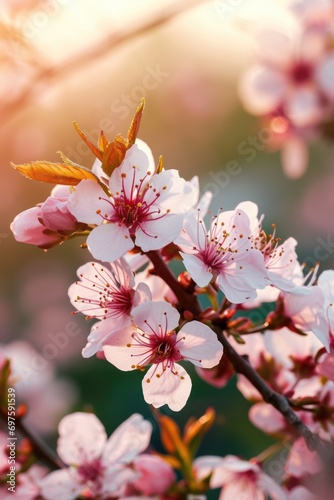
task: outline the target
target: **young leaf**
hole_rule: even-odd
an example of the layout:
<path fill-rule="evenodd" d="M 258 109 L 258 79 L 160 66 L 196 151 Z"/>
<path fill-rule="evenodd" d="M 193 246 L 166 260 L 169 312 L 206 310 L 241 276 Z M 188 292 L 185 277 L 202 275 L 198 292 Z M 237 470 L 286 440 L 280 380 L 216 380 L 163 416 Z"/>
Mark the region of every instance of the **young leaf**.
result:
<path fill-rule="evenodd" d="M 71 185 L 77 185 L 81 180 L 88 179 L 99 181 L 93 172 L 83 167 L 67 163 L 54 163 L 46 161 L 37 161 L 25 164 L 17 164 L 11 163 L 12 167 L 17 170 L 23 175 L 29 179 L 56 184 Z"/>

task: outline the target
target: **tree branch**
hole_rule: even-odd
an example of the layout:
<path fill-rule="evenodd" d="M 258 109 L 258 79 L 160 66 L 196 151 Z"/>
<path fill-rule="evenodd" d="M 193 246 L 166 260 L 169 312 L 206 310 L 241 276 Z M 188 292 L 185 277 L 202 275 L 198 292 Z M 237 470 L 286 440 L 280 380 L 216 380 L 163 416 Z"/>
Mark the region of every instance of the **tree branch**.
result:
<path fill-rule="evenodd" d="M 175 2 L 171 5 L 166 6 L 160 13 L 154 15 L 149 18 L 145 17 L 140 23 L 137 21 L 122 31 L 111 33 L 104 39 L 93 46 L 56 65 L 48 66 L 44 67 L 35 73 L 23 90 L 20 95 L 2 106 L 2 116 L 16 112 L 22 106 L 34 95 L 37 84 L 46 83 L 50 84 L 51 80 L 61 77 L 68 77 L 77 71 L 90 64 L 94 63 L 102 57 L 106 55 L 112 50 L 125 43 L 161 26 L 182 13 L 204 2 L 206 0 L 186 0 L 182 2 Z M 7 120 L 3 120 L 4 125 Z"/>
<path fill-rule="evenodd" d="M 178 299 L 179 304 L 184 309 L 190 311 L 197 318 L 202 312 L 201 308 L 195 295 L 190 293 L 178 282 L 176 278 L 163 259 L 159 251 L 151 251 L 146 253 L 146 254 L 151 261 L 154 267 L 154 273 L 160 277 L 161 277 L 174 293 Z"/>
<path fill-rule="evenodd" d="M 316 451 L 323 460 L 327 463 L 333 458 L 327 445 L 310 431 L 310 430 L 302 421 L 291 408 L 287 399 L 283 396 L 270 388 L 262 378 L 253 368 L 249 362 L 238 354 L 218 327 L 213 328 L 217 335 L 218 339 L 224 347 L 224 352 L 234 367 L 235 371 L 245 376 L 260 393 L 264 401 L 272 405 L 280 412 L 295 431 L 304 438 L 309 449 Z"/>

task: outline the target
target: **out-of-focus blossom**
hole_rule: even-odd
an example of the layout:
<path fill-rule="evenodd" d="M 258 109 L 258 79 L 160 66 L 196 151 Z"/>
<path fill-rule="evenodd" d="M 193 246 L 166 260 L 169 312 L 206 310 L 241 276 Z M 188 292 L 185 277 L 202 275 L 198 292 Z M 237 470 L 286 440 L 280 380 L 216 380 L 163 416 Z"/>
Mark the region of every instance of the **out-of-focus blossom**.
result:
<path fill-rule="evenodd" d="M 127 484 L 137 478 L 138 474 L 130 465 L 140 452 L 146 449 L 150 440 L 152 429 L 151 424 L 138 414 L 134 414 L 119 426 L 108 439 L 104 427 L 94 414 L 87 414 L 79 412 L 65 416 L 59 424 L 59 436 L 57 448 L 59 457 L 70 467 L 50 473 L 40 484 L 43 497 L 47 500 L 74 499 L 79 495 L 103 499 L 121 495 Z"/>
<path fill-rule="evenodd" d="M 165 404 L 175 411 L 182 410 L 190 394 L 192 383 L 189 375 L 178 362 L 184 360 L 189 360 L 196 366 L 210 368 L 218 363 L 223 353 L 223 347 L 218 341 L 214 332 L 207 326 L 197 321 L 192 321 L 183 325 L 179 332 L 175 331 L 179 324 L 180 315 L 171 305 L 165 302 L 145 302 L 132 311 L 134 325 L 120 330 L 110 335 L 107 342 L 104 346 L 104 352 L 107 360 L 123 371 L 142 369 L 148 365 L 152 365 L 144 377 L 142 385 L 145 401 L 158 408 Z"/>
<path fill-rule="evenodd" d="M 242 500 L 259 500 L 264 498 L 268 495 L 274 500 L 286 500 L 286 491 L 281 487 L 269 476 L 262 471 L 259 465 L 253 462 L 242 460 L 235 456 L 229 455 L 223 458 L 211 456 L 205 456 L 195 459 L 194 466 L 196 472 L 196 476 L 200 478 L 206 478 L 211 472 L 210 486 L 212 489 L 222 487 L 218 500 L 231 500 L 235 499 Z"/>
<path fill-rule="evenodd" d="M 328 28 L 333 20 L 333 7 L 329 1 L 302 0 L 293 2 L 292 10 L 296 15 L 296 26 L 293 34 L 287 34 L 283 31 L 264 29 L 258 34 L 258 63 L 247 71 L 240 82 L 240 97 L 247 111 L 263 119 L 263 123 L 269 126 L 271 133 L 270 148 L 281 148 L 283 168 L 286 174 L 292 178 L 300 177 L 305 172 L 308 160 L 307 143 L 318 137 L 333 119 L 333 106 L 334 96 L 332 85 L 334 70 L 334 52 L 332 46 L 332 33 Z"/>
<path fill-rule="evenodd" d="M 56 377 L 55 371 L 52 362 L 41 355 L 30 345 L 24 341 L 16 341 L 9 344 L 0 346 L 1 352 L 11 361 L 11 375 L 10 380 L 17 392 L 18 399 L 28 405 L 28 412 L 25 418 L 27 423 L 34 429 L 40 433 L 48 433 L 53 432 L 57 421 L 76 401 L 78 396 L 76 387 L 67 379 Z"/>

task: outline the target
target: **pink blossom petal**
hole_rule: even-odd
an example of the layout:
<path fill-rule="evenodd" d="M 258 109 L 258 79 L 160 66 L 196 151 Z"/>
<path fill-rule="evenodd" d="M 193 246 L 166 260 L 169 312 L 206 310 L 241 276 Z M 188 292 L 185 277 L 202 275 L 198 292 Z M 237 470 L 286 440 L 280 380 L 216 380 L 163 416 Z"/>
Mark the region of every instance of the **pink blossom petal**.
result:
<path fill-rule="evenodd" d="M 220 360 L 223 353 L 223 347 L 217 339 L 216 335 L 209 327 L 198 321 L 191 321 L 183 326 L 177 337 L 178 339 L 177 347 L 182 355 L 196 366 L 207 368 L 211 368 L 219 363 Z"/>
<path fill-rule="evenodd" d="M 285 95 L 287 84 L 287 80 L 284 74 L 278 70 L 267 68 L 263 66 L 254 66 L 247 71 L 240 83 L 239 91 L 240 97 L 247 111 L 256 115 L 264 115 L 275 111 L 283 101 Z"/>
<path fill-rule="evenodd" d="M 59 437 L 57 445 L 57 451 L 60 458 L 67 464 L 76 465 L 96 459 L 100 456 L 107 439 L 107 435 L 103 426 L 96 416 L 93 414 L 77 412 L 66 416 L 62 419 L 59 425 Z"/>
<path fill-rule="evenodd" d="M 113 497 L 123 498 L 124 487 L 128 484 L 133 482 L 138 476 L 138 472 L 134 471 L 129 467 L 121 465 L 113 466 L 115 467 L 109 465 L 107 473 L 103 479 L 101 490 L 101 495 L 98 497 L 103 499 Z"/>
<path fill-rule="evenodd" d="M 47 249 L 52 247 L 61 242 L 64 238 L 57 233 L 49 230 L 39 222 L 39 218 L 41 218 L 42 214 L 40 207 L 33 207 L 22 212 L 16 216 L 10 226 L 10 228 L 14 235 L 16 241 L 35 245 L 41 248 Z"/>
<path fill-rule="evenodd" d="M 132 313 L 134 322 L 137 326 L 145 331 L 151 332 L 151 327 L 154 332 L 160 333 L 161 329 L 164 333 L 167 325 L 167 332 L 174 330 L 178 326 L 180 315 L 177 310 L 168 303 L 164 301 L 159 301 L 157 302 L 146 302 L 133 309 Z M 148 323 L 150 327 L 148 330 Z"/>
<path fill-rule="evenodd" d="M 93 231 L 88 235 L 87 242 L 88 248 L 95 259 L 107 262 L 112 262 L 121 257 L 128 251 L 134 247 L 134 243 L 130 237 L 128 228 L 124 225 L 112 224 L 103 224 L 93 229 Z"/>
<path fill-rule="evenodd" d="M 123 188 L 128 195 L 133 189 L 132 180 L 133 182 L 133 167 L 135 167 L 135 174 L 137 179 L 145 178 L 146 181 L 149 181 L 155 170 L 154 160 L 150 148 L 142 141 L 133 145 L 127 152 L 120 166 L 114 170 L 110 178 L 109 185 L 110 190 L 113 196 L 115 196 L 117 192 L 121 192 Z"/>
<path fill-rule="evenodd" d="M 174 363 L 173 371 L 169 369 L 163 370 L 162 366 L 152 365 L 144 377 L 142 384 L 143 392 L 146 403 L 151 404 L 156 408 L 160 407 L 167 404 L 172 411 L 180 411 L 185 405 L 190 394 L 192 385 L 191 380 L 187 372 L 179 364 Z"/>
<path fill-rule="evenodd" d="M 94 324 L 88 337 L 86 346 L 82 350 L 82 355 L 85 359 L 92 356 L 103 350 L 103 343 L 108 341 L 110 335 L 117 330 L 123 329 L 130 325 L 130 317 L 125 317 L 116 319 L 112 318 L 104 320 L 99 321 Z"/>
<path fill-rule="evenodd" d="M 133 345 L 133 339 L 132 334 L 135 328 L 131 327 L 127 327 L 127 328 L 115 331 L 109 336 L 107 341 L 103 346 L 104 353 L 107 360 L 119 369 L 123 371 L 129 371 L 135 369 L 137 363 L 139 363 L 142 352 L 142 346 Z"/>
<path fill-rule="evenodd" d="M 193 279 L 198 286 L 203 287 L 207 286 L 213 278 L 212 272 L 208 271 L 208 266 L 201 260 L 196 256 L 187 254 L 180 252 L 182 258 L 185 266 L 192 279 Z"/>
<path fill-rule="evenodd" d="M 332 101 L 334 100 L 334 90 L 333 86 L 334 72 L 334 52 L 330 52 L 320 63 L 318 66 L 316 74 L 316 79 L 320 87 L 327 97 Z"/>
<path fill-rule="evenodd" d="M 148 420 L 144 420 L 140 414 L 133 414 L 116 429 L 109 438 L 105 447 L 102 458 L 104 465 L 117 462 L 123 464 L 127 464 L 133 461 L 136 456 L 147 448 L 149 444 L 152 431 L 152 425 Z"/>
<path fill-rule="evenodd" d="M 301 177 L 305 172 L 307 168 L 308 158 L 308 149 L 305 141 L 297 136 L 291 136 L 283 145 L 281 155 L 281 159 L 284 172 L 286 176 L 292 179 L 296 179 Z"/>
<path fill-rule="evenodd" d="M 179 235 L 182 230 L 183 219 L 181 215 L 176 214 L 166 214 L 160 219 L 155 219 L 147 220 L 140 225 L 136 230 L 136 237 L 135 241 L 137 246 L 141 248 L 145 252 L 160 249 L 170 243 Z"/>
<path fill-rule="evenodd" d="M 231 303 L 238 304 L 250 299 L 255 299 L 257 295 L 256 289 L 260 289 L 265 288 L 269 281 L 266 275 L 266 271 L 263 256 L 261 252 L 257 250 L 253 250 L 234 261 L 230 260 L 230 261 L 219 275 L 217 281 L 218 285 Z"/>
<path fill-rule="evenodd" d="M 297 478 L 300 478 L 306 475 L 315 474 L 321 470 L 321 463 L 319 457 L 316 452 L 309 450 L 303 438 L 298 438 L 293 444 L 290 450 L 285 466 L 285 470 L 288 474 Z"/>
<path fill-rule="evenodd" d="M 110 204 L 105 200 L 107 196 L 98 183 L 92 180 L 82 180 L 76 187 L 74 192 L 70 196 L 68 200 L 68 207 L 70 211 L 79 222 L 84 222 L 90 224 L 101 224 L 102 219 L 97 210 L 101 210 L 102 214 L 110 211 Z"/>
<path fill-rule="evenodd" d="M 162 494 L 166 492 L 170 486 L 174 483 L 176 476 L 171 466 L 161 458 L 159 456 L 146 454 L 142 454 L 134 460 L 134 469 L 140 472 L 140 477 L 132 483 L 134 487 L 146 495 L 153 495 Z"/>
<path fill-rule="evenodd" d="M 293 93 L 292 91 L 285 103 L 285 111 L 288 118 L 296 127 L 303 127 L 317 125 L 323 118 L 323 109 L 320 100 L 320 96 L 318 91 L 316 88 L 308 87 L 303 88 L 297 88 Z"/>
<path fill-rule="evenodd" d="M 317 369 L 316 370 L 319 375 L 324 376 L 329 379 L 333 381 L 334 381 L 334 354 L 327 354 L 325 358 L 317 365 Z"/>
<path fill-rule="evenodd" d="M 279 432 L 285 429 L 286 423 L 284 418 L 281 413 L 272 406 L 266 403 L 260 403 L 253 405 L 250 409 L 249 414 L 249 418 L 252 423 L 257 427 L 266 433 L 270 434 L 274 434 Z"/>
<path fill-rule="evenodd" d="M 145 197 L 145 199 L 149 205 L 151 203 L 155 204 L 156 192 L 160 193 L 158 200 L 159 207 L 166 210 L 171 210 L 177 214 L 184 213 L 194 206 L 196 199 L 196 191 L 192 184 L 180 177 L 178 171 L 174 169 L 170 169 L 162 172 L 154 176 L 151 181 L 152 190 L 151 188 Z"/>
<path fill-rule="evenodd" d="M 83 488 L 78 481 L 75 475 L 74 470 L 70 469 L 64 469 L 52 472 L 40 481 L 40 487 L 42 495 L 45 500 L 72 500 L 78 497 L 82 491 Z"/>

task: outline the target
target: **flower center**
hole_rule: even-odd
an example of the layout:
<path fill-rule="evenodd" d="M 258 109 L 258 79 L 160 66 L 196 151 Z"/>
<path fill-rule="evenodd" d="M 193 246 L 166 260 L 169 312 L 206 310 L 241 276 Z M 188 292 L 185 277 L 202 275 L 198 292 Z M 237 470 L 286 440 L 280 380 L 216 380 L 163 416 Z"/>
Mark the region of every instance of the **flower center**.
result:
<path fill-rule="evenodd" d="M 305 83 L 310 80 L 312 76 L 313 70 L 312 66 L 308 63 L 303 61 L 300 61 L 293 66 L 291 70 L 291 76 L 294 82 L 298 84 L 302 84 Z"/>
<path fill-rule="evenodd" d="M 82 464 L 78 466 L 77 471 L 83 483 L 91 482 L 95 482 L 102 479 L 103 475 L 104 469 L 99 459 L 94 460 L 94 461 Z"/>

